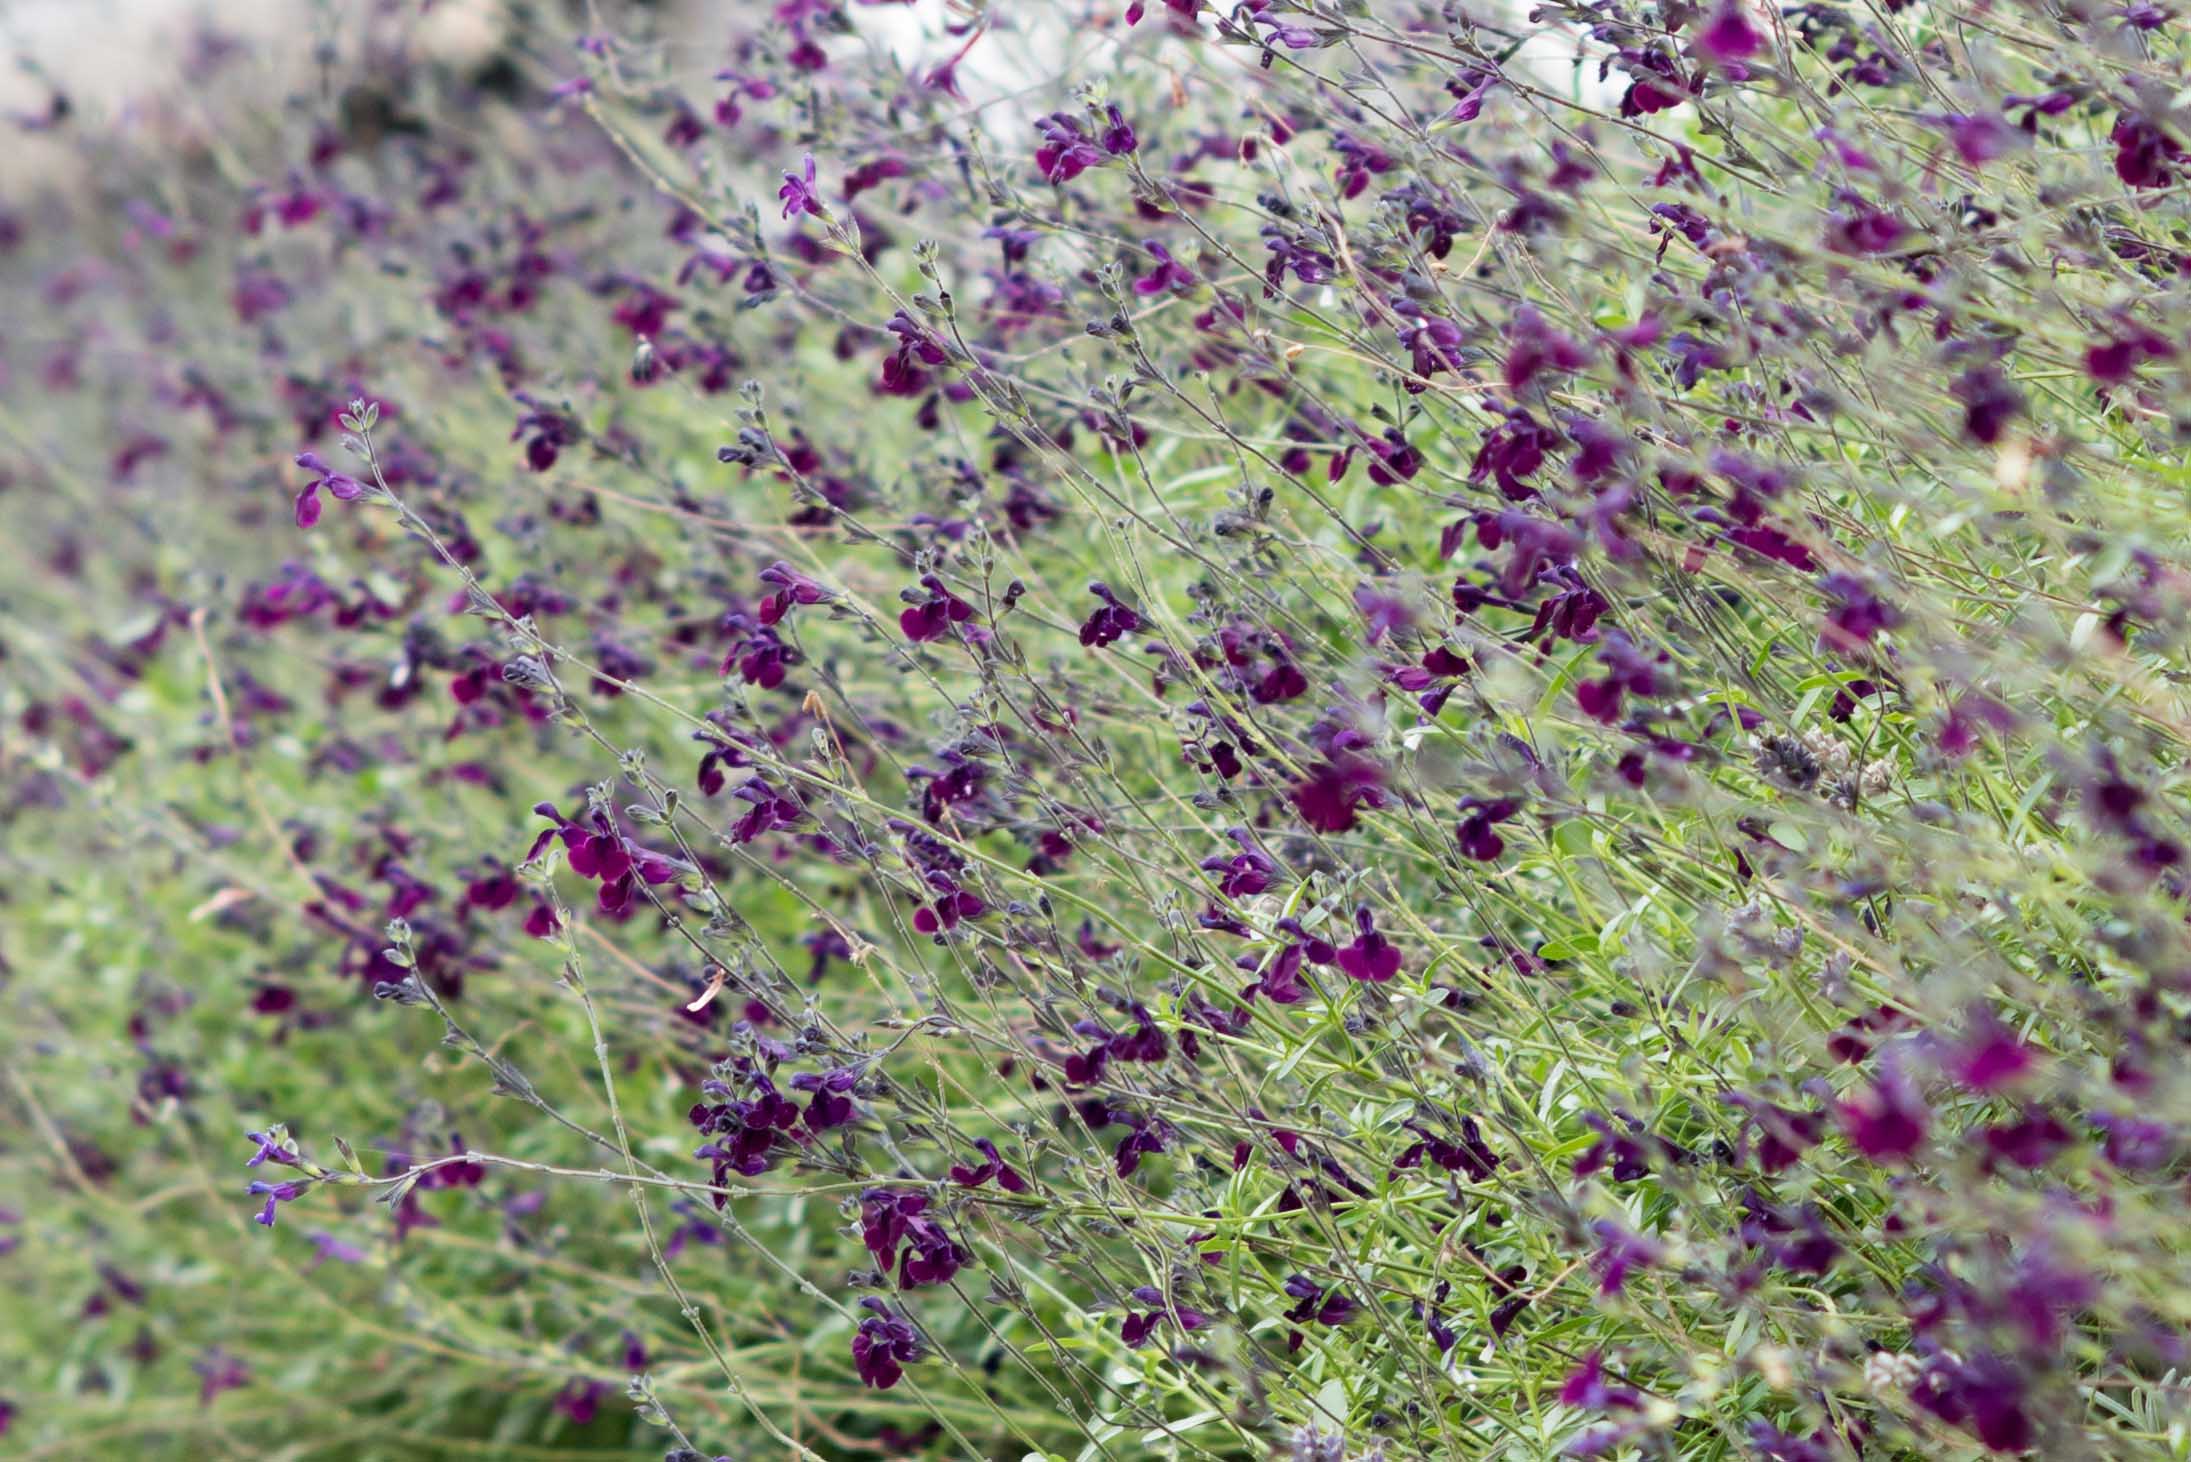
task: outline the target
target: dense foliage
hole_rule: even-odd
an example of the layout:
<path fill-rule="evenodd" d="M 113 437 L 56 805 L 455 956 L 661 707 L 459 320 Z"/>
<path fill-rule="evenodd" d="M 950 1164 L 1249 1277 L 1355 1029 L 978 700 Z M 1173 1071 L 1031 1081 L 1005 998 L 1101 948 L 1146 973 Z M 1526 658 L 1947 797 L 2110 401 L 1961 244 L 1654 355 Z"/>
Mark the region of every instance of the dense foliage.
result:
<path fill-rule="evenodd" d="M 218 128 L 201 150 L 85 142 L 77 185 L 6 212 L 0 711 L 5 711 L 0 1444 L 39 1457 L 308 1457 L 1625 1458 L 2186 1457 L 2191 941 L 2186 822 L 2191 116 L 2181 19 L 2163 0 L 1542 1 L 1525 16 L 1419 0 L 930 6 L 914 53 L 828 0 L 730 6 L 697 50 L 650 6 L 521 9 L 491 65 L 450 69 L 409 49 L 410 3 L 349 17 L 295 96 L 212 32 L 187 63 Z"/>

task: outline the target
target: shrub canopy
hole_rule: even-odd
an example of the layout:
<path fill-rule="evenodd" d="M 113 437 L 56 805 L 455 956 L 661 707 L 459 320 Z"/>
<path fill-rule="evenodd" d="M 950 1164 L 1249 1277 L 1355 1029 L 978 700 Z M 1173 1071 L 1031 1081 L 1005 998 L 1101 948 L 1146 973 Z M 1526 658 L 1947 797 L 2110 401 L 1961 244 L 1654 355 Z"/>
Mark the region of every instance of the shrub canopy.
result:
<path fill-rule="evenodd" d="M 2188 1456 L 2182 1375 L 2191 1296 L 2182 1209 L 2191 979 L 2185 852 L 2189 120 L 2181 20 L 2163 3 L 1541 3 L 1524 17 L 1417 2 L 914 7 L 922 44 L 886 48 L 865 5 L 733 6 L 700 47 L 646 6 L 525 10 L 485 69 L 456 70 L 410 48 L 413 7 L 383 6 L 327 34 L 327 67 L 294 97 L 213 33 L 187 60 L 213 140 L 180 154 L 85 133 L 81 183 L 5 213 L 5 964 L 3 1429 L 32 1456 L 453 1456 L 1837 1458 Z"/>

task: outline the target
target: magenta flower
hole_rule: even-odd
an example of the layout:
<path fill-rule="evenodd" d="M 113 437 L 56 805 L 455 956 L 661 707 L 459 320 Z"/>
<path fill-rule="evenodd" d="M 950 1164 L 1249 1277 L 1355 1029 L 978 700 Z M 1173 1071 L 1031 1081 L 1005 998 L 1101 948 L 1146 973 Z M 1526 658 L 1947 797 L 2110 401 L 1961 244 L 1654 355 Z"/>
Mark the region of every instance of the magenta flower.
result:
<path fill-rule="evenodd" d="M 1133 287 L 1137 294 L 1152 296 L 1169 292 L 1191 292 L 1200 282 L 1193 273 L 1174 259 L 1166 247 L 1159 243 L 1151 243 L 1146 246 L 1148 252 L 1157 262 L 1156 267 L 1148 274 L 1136 280 Z"/>
<path fill-rule="evenodd" d="M 1741 0 L 1723 0 L 1696 35 L 1696 51 L 1709 60 L 1722 66 L 1748 60 L 1763 48 L 1766 40 L 1752 21 Z"/>
<path fill-rule="evenodd" d="M 318 494 L 323 487 L 338 500 L 352 501 L 364 495 L 367 490 L 363 484 L 351 476 L 335 471 L 314 452 L 306 451 L 298 454 L 294 460 L 296 465 L 316 475 L 296 496 L 294 510 L 296 526 L 307 530 L 321 518 L 322 506 Z"/>
<path fill-rule="evenodd" d="M 1930 1115 L 1918 1090 L 1888 1052 L 1882 1055 L 1880 1073 L 1873 1085 L 1838 1105 L 1837 1116 L 1852 1145 L 1865 1156 L 1879 1162 L 1901 1162 L 1913 1157 L 1925 1140 Z"/>
<path fill-rule="evenodd" d="M 1079 120 L 1066 113 L 1057 112 L 1043 118 L 1036 124 L 1044 140 L 1034 154 L 1035 165 L 1045 180 L 1053 184 L 1069 182 L 1090 167 L 1102 164 L 1108 154 L 1089 136 Z"/>
<path fill-rule="evenodd" d="M 809 214 L 825 220 L 829 215 L 816 189 L 816 164 L 812 153 L 804 155 L 801 172 L 783 172 L 784 182 L 778 193 L 783 204 L 782 217 L 788 221 L 798 214 Z"/>
<path fill-rule="evenodd" d="M 1857 256 L 1882 253 L 1894 247 L 1907 230 L 1905 225 L 1893 215 L 1857 199 L 1851 199 L 1849 211 L 1834 215 L 1829 221 L 1827 245 L 1833 252 Z"/>
<path fill-rule="evenodd" d="M 1972 1091 L 1994 1093 L 2012 1085 L 2032 1069 L 2035 1062 L 2030 1049 L 1989 1011 L 1981 1009 L 1973 1019 L 1971 1030 L 1951 1058 L 1949 1068 L 1957 1080 Z"/>

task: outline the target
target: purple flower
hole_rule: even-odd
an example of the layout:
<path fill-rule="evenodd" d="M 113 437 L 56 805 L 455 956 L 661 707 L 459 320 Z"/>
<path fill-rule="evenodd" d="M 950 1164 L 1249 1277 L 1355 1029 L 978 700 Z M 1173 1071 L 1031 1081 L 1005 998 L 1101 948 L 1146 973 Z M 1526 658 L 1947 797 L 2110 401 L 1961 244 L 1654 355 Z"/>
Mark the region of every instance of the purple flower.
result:
<path fill-rule="evenodd" d="M 1999 440 L 2009 421 L 2023 411 L 2024 396 L 2012 386 L 1998 366 L 1988 364 L 1966 372 L 1957 378 L 1951 389 L 1953 396 L 1965 407 L 1965 430 L 1973 440 L 1990 446 Z"/>
<path fill-rule="evenodd" d="M 254 1221 L 269 1228 L 275 1226 L 277 1204 L 294 1200 L 301 1195 L 307 1185 L 302 1183 L 287 1181 L 275 1183 L 255 1181 L 248 1185 L 247 1192 L 250 1196 L 265 1196 L 266 1202 Z"/>
<path fill-rule="evenodd" d="M 574 1377 L 558 1391 L 552 1402 L 553 1409 L 566 1418 L 575 1426 L 583 1427 L 591 1423 L 597 1414 L 600 1402 L 609 1393 L 606 1384 L 601 1381 Z"/>
<path fill-rule="evenodd" d="M 1763 48 L 1765 39 L 1752 21 L 1741 0 L 1723 0 L 1696 36 L 1696 50 L 1707 59 L 1721 66 L 1746 61 Z"/>
<path fill-rule="evenodd" d="M 1640 1396 L 1633 1388 L 1610 1386 L 1603 1377 L 1603 1354 L 1593 1349 L 1564 1381 L 1559 1396 L 1561 1404 L 1583 1410 L 1598 1411 L 1639 1409 L 1642 1403 Z"/>
<path fill-rule="evenodd" d="M 821 1073 L 801 1073 L 793 1076 L 788 1084 L 792 1089 L 811 1093 L 810 1103 L 803 1116 L 804 1125 L 815 1134 L 850 1123 L 855 1115 L 851 1095 L 862 1072 L 858 1065 L 833 1068 Z"/>
<path fill-rule="evenodd" d="M 2004 155 L 2018 147 L 2028 145 L 2028 137 L 1999 117 L 1988 114 L 1949 114 L 1938 119 L 1964 162 L 1971 167 L 1979 167 Z"/>
<path fill-rule="evenodd" d="M 510 441 L 525 439 L 525 458 L 530 470 L 544 473 L 556 462 L 563 448 L 575 444 L 580 438 L 578 424 L 562 412 L 540 406 L 521 393 L 518 398 L 528 409 L 520 415 L 510 435 Z"/>
<path fill-rule="evenodd" d="M 1536 496 L 1536 490 L 1524 481 L 1540 468 L 1549 452 L 1561 446 L 1561 435 L 1520 407 L 1505 410 L 1503 419 L 1486 432 L 1469 470 L 1469 481 L 1479 483 L 1493 477 L 1502 495 L 1510 501 L 1523 501 Z M 1483 543 L 1486 548 L 1496 547 L 1496 541 Z"/>
<path fill-rule="evenodd" d="M 1902 618 L 1894 606 L 1879 598 L 1864 581 L 1849 573 L 1837 571 L 1820 578 L 1819 588 L 1837 602 L 1828 613 L 1820 635 L 1821 648 L 1844 654 L 1860 652 L 1880 631 L 1894 627 Z"/>
<path fill-rule="evenodd" d="M 760 622 L 765 626 L 778 624 L 794 606 L 830 603 L 836 596 L 820 583 L 779 560 L 762 569 L 758 578 L 775 591 L 762 600 L 759 610 Z"/>
<path fill-rule="evenodd" d="M 925 1213 L 930 1199 L 924 1194 L 871 1188 L 860 1195 L 862 1240 L 882 1273 L 889 1274 L 896 1267 L 899 1286 L 907 1289 L 946 1282 L 971 1256 L 947 1236 L 942 1227 Z"/>
<path fill-rule="evenodd" d="M 1071 181 L 1088 168 L 1103 163 L 1107 155 L 1087 134 L 1081 123 L 1069 114 L 1057 112 L 1038 120 L 1037 127 L 1044 139 L 1033 155 L 1036 167 L 1046 181 L 1055 184 Z"/>
<path fill-rule="evenodd" d="M 1509 820 L 1519 812 L 1522 804 L 1518 798 L 1482 799 L 1471 797 L 1459 804 L 1462 820 L 1456 830 L 1456 838 L 1464 855 L 1486 863 L 1495 860 L 1504 852 L 1505 842 L 1494 827 L 1498 823 Z"/>
<path fill-rule="evenodd" d="M 1252 835 L 1246 828 L 1235 827 L 1227 833 L 1243 850 L 1229 858 L 1214 857 L 1203 860 L 1199 866 L 1205 871 L 1223 874 L 1219 892 L 1230 898 L 1245 898 L 1266 891 L 1277 871 L 1276 863 L 1255 845 Z"/>
<path fill-rule="evenodd" d="M 1343 833 L 1355 828 L 1358 811 L 1386 806 L 1382 770 L 1372 761 L 1344 752 L 1312 768 L 1305 780 L 1294 787 L 1290 800 L 1306 825 L 1322 833 Z"/>
<path fill-rule="evenodd" d="M 973 606 L 951 593 L 935 574 L 927 574 L 919 582 L 924 593 L 907 590 L 905 597 L 913 602 L 913 606 L 902 611 L 899 621 L 902 632 L 912 641 L 923 642 L 942 638 L 952 625 L 964 623 L 974 616 Z"/>
<path fill-rule="evenodd" d="M 1092 582 L 1088 590 L 1102 603 L 1083 624 L 1079 632 L 1080 643 L 1086 647 L 1102 647 L 1142 628 L 1143 622 L 1138 613 L 1120 601 L 1114 592 L 1103 582 Z"/>
<path fill-rule="evenodd" d="M 1357 939 L 1336 950 L 1335 962 L 1343 973 L 1358 981 L 1379 983 L 1389 981 L 1399 972 L 1402 962 L 1400 950 L 1375 929 L 1371 909 L 1365 903 L 1356 910 Z"/>
<path fill-rule="evenodd" d="M 782 174 L 784 182 L 778 193 L 783 203 L 782 217 L 788 220 L 799 214 L 809 214 L 826 220 L 828 215 L 816 189 L 816 164 L 812 153 L 804 155 L 801 173 L 788 172 Z"/>
<path fill-rule="evenodd" d="M 325 1231 L 316 1231 L 308 1236 L 315 1247 L 315 1257 L 308 1269 L 330 1261 L 348 1264 L 362 1263 L 367 1257 L 366 1252 Z"/>
<path fill-rule="evenodd" d="M 2110 132 L 2110 141 L 2116 150 L 2114 165 L 2118 178 L 2132 188 L 2157 188 L 2169 186 L 2185 162 L 2185 151 L 2155 123 L 2143 116 L 2126 112 L 2119 115 Z"/>
<path fill-rule="evenodd" d="M 962 921 L 979 917 L 987 911 L 987 904 L 976 895 L 954 888 L 943 892 L 931 904 L 916 910 L 913 923 L 918 932 L 930 935 L 940 935 L 954 928 Z"/>
<path fill-rule="evenodd" d="M 1283 1284 L 1283 1291 L 1298 1302 L 1285 1312 L 1283 1318 L 1296 1324 L 1314 1323 L 1330 1327 L 1340 1327 L 1349 1323 L 1358 1313 L 1358 1304 L 1335 1287 L 1326 1289 L 1307 1276 L 1298 1273 L 1289 1277 Z M 1298 1350 L 1304 1337 L 1297 1329 L 1289 1334 L 1288 1350 Z"/>
<path fill-rule="evenodd" d="M 1665 660 L 1665 654 L 1650 655 L 1634 644 L 1621 630 L 1610 630 L 1600 645 L 1598 656 L 1607 673 L 1600 680 L 1581 682 L 1576 691 L 1578 705 L 1587 715 L 1609 726 L 1619 720 L 1624 692 L 1646 697 L 1658 691 L 1656 666 Z"/>
<path fill-rule="evenodd" d="M 903 1366 L 919 1360 L 924 1354 L 917 1332 L 909 1321 L 880 1300 L 871 1297 L 861 1300 L 861 1306 L 873 1312 L 861 1320 L 850 1344 L 856 1372 L 864 1385 L 880 1390 L 891 1389 L 903 1375 Z"/>
<path fill-rule="evenodd" d="M 1832 216 L 1827 233 L 1827 245 L 1833 252 L 1855 256 L 1883 253 L 1893 247 L 1906 231 L 1906 226 L 1895 216 L 1857 199 L 1850 199 L 1850 211 Z"/>
<path fill-rule="evenodd" d="M 1878 1162 L 1907 1161 L 1924 1143 L 1930 1114 L 1914 1084 L 1887 1052 L 1882 1054 L 1880 1074 L 1872 1086 L 1838 1105 L 1837 1111 L 1843 1130 L 1860 1153 Z"/>
<path fill-rule="evenodd" d="M 1152 242 L 1146 246 L 1148 252 L 1158 263 L 1153 270 L 1135 281 L 1133 287 L 1136 293 L 1146 297 L 1170 292 L 1184 293 L 1193 291 L 1200 282 L 1192 272 L 1175 260 L 1163 244 Z"/>
<path fill-rule="evenodd" d="M 320 519 L 322 507 L 318 494 L 323 487 L 338 500 L 354 501 L 366 492 L 364 485 L 352 476 L 335 471 L 314 452 L 306 451 L 298 454 L 294 460 L 296 465 L 316 475 L 296 496 L 294 510 L 295 523 L 300 528 L 310 528 Z"/>
<path fill-rule="evenodd" d="M 1138 143 L 1135 131 L 1123 115 L 1116 103 L 1106 105 L 1106 125 L 1100 136 L 1101 144 L 1105 152 L 1113 156 L 1124 156 L 1136 152 Z"/>
<path fill-rule="evenodd" d="M 1631 1271 L 1655 1264 L 1663 1253 L 1656 1243 L 1609 1220 L 1600 1220 L 1591 1226 L 1601 1245 L 1592 1258 L 1592 1265 L 1600 1274 L 1600 1295 L 1620 1294 Z"/>
<path fill-rule="evenodd" d="M 1505 385 L 1517 395 L 1546 370 L 1580 370 L 1591 363 L 1591 356 L 1575 341 L 1550 326 L 1532 304 L 1514 310 L 1514 320 L 1507 325 L 1507 358 L 1505 362 Z"/>
<path fill-rule="evenodd" d="M 1131 1347 L 1137 1348 L 1146 1343 L 1157 1327 L 1168 1319 L 1178 1325 L 1180 1330 L 1190 1332 L 1208 1325 L 1208 1318 L 1200 1312 L 1181 1306 L 1168 1306 L 1162 1291 L 1153 1286 L 1140 1286 L 1131 1291 L 1131 1298 L 1140 1304 L 1152 1307 L 1145 1313 L 1128 1312 L 1122 1318 L 1120 1332 L 1122 1340 Z"/>
<path fill-rule="evenodd" d="M 245 1162 L 245 1167 L 258 1167 L 269 1161 L 290 1166 L 300 1166 L 300 1161 L 297 1155 L 289 1149 L 278 1145 L 277 1140 L 271 1133 L 248 1132 L 244 1135 L 257 1145 L 257 1150 L 252 1157 Z"/>
<path fill-rule="evenodd" d="M 2153 331 L 2140 328 L 2129 328 L 2118 338 L 2089 347 L 2084 354 L 2086 373 L 2101 386 L 2119 385 L 2129 381 L 2140 364 L 2146 361 L 2171 358 L 2176 352 L 2167 338 Z"/>
<path fill-rule="evenodd" d="M 1373 647 L 1393 633 L 1406 631 L 1413 626 L 1413 614 L 1406 602 L 1396 596 L 1380 592 L 1368 584 L 1357 585 L 1353 595 L 1355 605 L 1364 617 L 1366 642 Z"/>
<path fill-rule="evenodd" d="M 2031 1069 L 2034 1063 L 2030 1050 L 1989 1011 L 1981 1009 L 1973 1020 L 1971 1031 L 1953 1057 L 1950 1068 L 1956 1079 L 1971 1090 L 1983 1093 L 1994 1093 L 2012 1085 Z"/>
<path fill-rule="evenodd" d="M 243 1360 L 217 1345 L 205 1351 L 194 1363 L 193 1368 L 200 1377 L 200 1406 L 209 1405 L 223 1391 L 243 1388 L 252 1379 L 249 1369 Z"/>
<path fill-rule="evenodd" d="M 1029 1183 L 1002 1158 L 994 1141 L 986 1138 L 976 1140 L 975 1146 L 985 1160 L 979 1167 L 955 1164 L 949 1168 L 951 1182 L 966 1187 L 979 1187 L 993 1178 L 1004 1191 L 1017 1194 L 1029 1191 Z"/>

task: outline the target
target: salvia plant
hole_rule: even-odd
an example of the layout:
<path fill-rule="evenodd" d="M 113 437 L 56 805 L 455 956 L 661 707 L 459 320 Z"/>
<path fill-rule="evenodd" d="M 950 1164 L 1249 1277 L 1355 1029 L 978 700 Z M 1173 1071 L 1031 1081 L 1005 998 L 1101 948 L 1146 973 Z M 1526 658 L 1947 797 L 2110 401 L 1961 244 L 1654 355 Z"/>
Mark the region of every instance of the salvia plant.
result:
<path fill-rule="evenodd" d="M 1776 1458 L 2191 1457 L 2189 781 L 2191 73 L 2174 0 L 1541 0 L 964 3 L 513 6 L 492 58 L 455 67 L 412 45 L 433 6 L 389 1 L 310 13 L 310 74 L 276 75 L 209 21 L 183 64 L 196 141 L 82 126 L 64 98 L 16 124 L 76 141 L 80 171 L 4 215 L 4 1102 L 0 1429 L 22 1457 Z"/>

